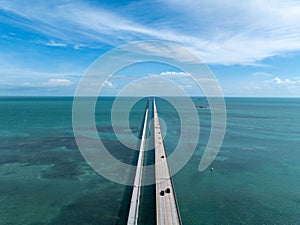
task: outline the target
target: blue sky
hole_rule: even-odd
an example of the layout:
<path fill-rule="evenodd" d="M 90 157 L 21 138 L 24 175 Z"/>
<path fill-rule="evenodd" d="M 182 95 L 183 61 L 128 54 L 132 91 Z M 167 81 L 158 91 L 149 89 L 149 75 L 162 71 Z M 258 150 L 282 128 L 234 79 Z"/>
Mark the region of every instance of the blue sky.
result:
<path fill-rule="evenodd" d="M 210 68 L 218 80 L 223 90 L 225 96 L 239 96 L 300 97 L 300 1 L 281 1 L 277 0 L 265 1 L 218 1 L 214 0 L 198 1 L 187 0 L 141 1 L 37 1 L 31 0 L 21 1 L 1 0 L 0 7 L 0 95 L 73 95 L 77 84 L 84 72 L 91 63 L 107 51 L 119 45 L 133 41 L 146 40 L 160 40 L 174 42 L 187 48 L 201 58 Z M 119 87 L 118 82 L 123 82 L 116 79 L 106 88 L 115 89 Z"/>

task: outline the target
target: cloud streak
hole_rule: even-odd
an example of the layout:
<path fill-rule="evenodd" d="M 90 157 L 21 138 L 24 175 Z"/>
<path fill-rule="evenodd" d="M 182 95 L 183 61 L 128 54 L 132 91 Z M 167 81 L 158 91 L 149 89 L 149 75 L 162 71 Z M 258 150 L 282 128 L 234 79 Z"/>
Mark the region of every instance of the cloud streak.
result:
<path fill-rule="evenodd" d="M 52 40 L 48 41 L 50 42 L 45 43 L 46 46 L 59 47 L 66 47 L 67 45 L 63 43 L 59 43 Z"/>
<path fill-rule="evenodd" d="M 77 1 L 73 2 L 65 1 L 61 3 L 46 2 L 44 1 L 32 4 L 18 3 L 11 1 L 2 1 L 2 10 L 22 17 L 21 23 L 29 28 L 66 42 L 77 47 L 86 44 L 91 48 L 101 43 L 116 45 L 135 40 L 156 39 L 176 42 L 189 48 L 207 63 L 224 64 L 228 65 L 235 64 L 254 64 L 265 58 L 290 52 L 300 50 L 300 3 L 296 1 L 248 1 L 238 4 L 234 1 L 181 1 L 169 0 L 160 3 L 159 7 L 165 8 L 163 12 L 169 12 L 170 16 L 165 18 L 165 24 L 155 20 L 151 24 L 138 22 L 150 19 L 140 16 L 135 19 L 126 14 L 120 15 L 110 10 Z M 61 46 L 58 42 L 50 41 L 51 46 Z"/>
<path fill-rule="evenodd" d="M 11 86 L 21 88 L 19 87 L 28 88 L 53 88 L 62 87 L 66 87 L 70 86 L 74 84 L 71 80 L 67 79 L 49 79 L 48 81 L 44 82 L 31 82 L 33 81 L 18 83 L 6 84 L 7 87 Z"/>

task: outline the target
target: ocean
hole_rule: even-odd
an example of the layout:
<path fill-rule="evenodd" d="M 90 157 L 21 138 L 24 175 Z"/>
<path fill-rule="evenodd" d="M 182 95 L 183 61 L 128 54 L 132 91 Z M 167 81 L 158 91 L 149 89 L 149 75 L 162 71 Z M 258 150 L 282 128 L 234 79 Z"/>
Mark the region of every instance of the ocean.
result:
<path fill-rule="evenodd" d="M 223 144 L 213 164 L 214 172 L 207 170 L 199 173 L 198 166 L 210 134 L 210 108 L 198 108 L 197 112 L 200 120 L 200 135 L 196 150 L 186 165 L 172 177 L 182 220 L 184 225 L 300 225 L 300 98 L 225 98 L 227 110 L 227 128 Z M 97 173 L 86 163 L 78 149 L 73 133 L 72 122 L 72 97 L 0 97 L 0 225 L 111 225 L 126 224 L 128 209 L 130 202 L 131 187 L 111 182 Z M 147 98 L 143 99 L 134 106 L 130 114 L 130 132 L 121 120 L 117 127 L 112 128 L 111 111 L 114 97 L 100 98 L 96 108 L 96 125 L 99 136 L 110 153 L 124 163 L 135 165 L 138 152 L 132 151 L 118 140 L 115 132 L 125 137 L 134 133 L 135 137 L 140 137 Z M 157 99 L 158 115 L 164 119 L 167 127 L 165 139 L 165 147 L 168 154 L 172 153 L 180 135 L 180 118 L 174 107 L 162 99 Z M 141 208 L 139 222 L 144 225 L 155 225 L 155 209 L 154 184 L 142 188 Z M 145 164 L 152 164 L 154 153 L 152 149 L 146 153 Z M 202 97 L 192 99 L 196 105 L 207 105 L 206 99 Z M 123 101 L 133 101 L 128 98 Z M 120 107 L 120 114 L 124 113 Z"/>

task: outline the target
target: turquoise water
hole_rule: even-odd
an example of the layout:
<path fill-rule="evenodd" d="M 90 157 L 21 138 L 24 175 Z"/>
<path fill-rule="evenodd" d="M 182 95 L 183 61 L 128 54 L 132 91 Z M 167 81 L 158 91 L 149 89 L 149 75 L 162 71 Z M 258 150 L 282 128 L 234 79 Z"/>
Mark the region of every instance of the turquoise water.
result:
<path fill-rule="evenodd" d="M 198 166 L 210 133 L 210 109 L 198 109 L 201 126 L 200 140 L 192 159 L 173 178 L 183 224 L 207 225 L 214 224 L 218 225 L 237 224 L 295 225 L 300 224 L 300 99 L 266 98 L 226 98 L 228 119 L 225 139 L 219 154 L 213 163 L 214 173 L 209 171 L 199 172 Z M 57 225 L 126 224 L 126 216 L 130 199 L 130 187 L 112 183 L 94 172 L 83 159 L 77 147 L 72 130 L 72 98 L 4 98 L 0 99 L 0 225 Z M 99 134 L 106 146 L 114 156 L 127 163 L 134 164 L 136 155 L 118 141 L 111 128 L 110 110 L 114 98 L 104 98 L 97 106 L 96 121 Z M 162 100 L 157 100 L 159 114 L 165 121 L 168 127 L 165 143 L 166 149 L 169 155 L 176 145 L 180 132 L 178 131 L 179 121 L 178 115 L 174 108 Z M 155 224 L 153 196 L 154 186 L 147 186 L 142 192 L 141 224 Z M 134 107 L 130 116 L 130 129 L 136 136 L 140 136 L 146 100 L 142 100 Z M 121 123 L 116 132 L 124 135 L 130 134 Z M 195 103 L 201 105 L 206 103 L 204 98 L 194 98 Z M 149 151 L 147 155 L 147 163 L 152 164 L 153 152 Z"/>

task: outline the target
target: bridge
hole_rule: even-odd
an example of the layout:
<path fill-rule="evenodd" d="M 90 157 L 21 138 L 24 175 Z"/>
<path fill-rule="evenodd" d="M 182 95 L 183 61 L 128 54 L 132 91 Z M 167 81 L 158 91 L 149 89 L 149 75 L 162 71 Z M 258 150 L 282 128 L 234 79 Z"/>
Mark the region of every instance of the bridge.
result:
<path fill-rule="evenodd" d="M 155 193 L 156 205 L 156 225 L 180 225 L 182 224 L 180 216 L 174 188 L 169 168 L 168 163 L 167 155 L 165 150 L 163 138 L 159 120 L 155 99 L 153 99 L 154 136 L 155 156 L 155 175 L 156 189 Z M 127 225 L 138 225 L 138 215 L 140 199 L 141 186 L 142 182 L 143 170 L 144 153 L 146 133 L 147 122 L 148 118 L 149 107 L 149 101 L 145 112 L 144 123 L 141 142 L 137 166 L 134 183 L 129 212 Z"/>

